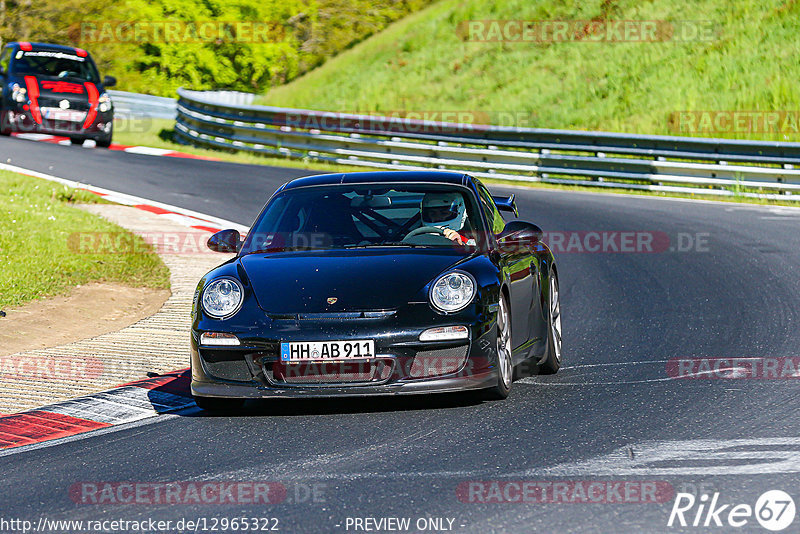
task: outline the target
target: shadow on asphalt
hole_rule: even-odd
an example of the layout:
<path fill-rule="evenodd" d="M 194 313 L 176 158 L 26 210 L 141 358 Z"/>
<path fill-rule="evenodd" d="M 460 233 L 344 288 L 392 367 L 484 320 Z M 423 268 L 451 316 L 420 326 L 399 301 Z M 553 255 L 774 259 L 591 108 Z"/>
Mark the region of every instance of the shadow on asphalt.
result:
<path fill-rule="evenodd" d="M 338 398 L 292 399 L 281 398 L 248 400 L 241 409 L 226 411 L 202 411 L 191 410 L 177 414 L 187 417 L 276 416 L 297 416 L 405 411 L 446 409 L 479 405 L 484 401 L 480 392 L 461 392 L 407 396 L 381 396 Z M 155 410 L 159 412 L 172 411 L 164 408 L 165 398 L 182 398 L 186 408 L 192 406 L 190 388 L 190 374 L 188 370 L 181 370 L 134 383 L 149 390 L 148 396 Z M 173 401 L 179 408 L 180 401 Z"/>
<path fill-rule="evenodd" d="M 211 412 L 203 411 L 186 414 L 187 417 L 207 417 L 298 416 L 388 412 L 445 409 L 473 406 L 483 403 L 479 396 L 469 393 L 456 393 L 452 394 L 438 394 L 402 397 L 398 396 L 345 398 L 289 399 L 260 399 L 247 401 L 241 409 L 222 412 Z"/>

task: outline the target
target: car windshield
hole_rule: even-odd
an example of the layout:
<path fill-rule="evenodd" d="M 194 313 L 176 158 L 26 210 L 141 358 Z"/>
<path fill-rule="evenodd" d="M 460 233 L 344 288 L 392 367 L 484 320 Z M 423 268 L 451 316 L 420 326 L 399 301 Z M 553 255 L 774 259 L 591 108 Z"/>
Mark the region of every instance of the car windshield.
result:
<path fill-rule="evenodd" d="M 477 244 L 480 221 L 472 196 L 465 187 L 444 185 L 369 184 L 363 185 L 318 186 L 286 190 L 274 198 L 255 224 L 243 247 L 243 254 L 266 251 L 386 247 L 454 247 L 471 251 Z"/>
<path fill-rule="evenodd" d="M 38 50 L 26 51 L 20 50 L 16 52 L 13 64 L 13 73 L 19 75 L 31 75 L 48 76 L 60 78 L 74 78 L 95 83 L 99 82 L 99 75 L 95 66 L 89 58 L 66 52 L 50 50 Z"/>

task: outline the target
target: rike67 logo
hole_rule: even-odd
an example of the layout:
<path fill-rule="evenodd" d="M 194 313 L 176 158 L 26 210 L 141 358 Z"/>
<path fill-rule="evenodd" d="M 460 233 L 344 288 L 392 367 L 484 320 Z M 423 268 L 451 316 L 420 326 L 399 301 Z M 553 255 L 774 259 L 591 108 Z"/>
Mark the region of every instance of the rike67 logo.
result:
<path fill-rule="evenodd" d="M 780 490 L 771 490 L 762 494 L 756 501 L 754 506 L 744 503 L 736 504 L 728 503 L 722 504 L 719 499 L 720 495 L 717 491 L 710 498 L 708 494 L 703 494 L 698 498 L 689 493 L 678 493 L 675 500 L 667 525 L 671 527 L 675 526 L 712 527 L 730 527 L 741 528 L 750 523 L 753 518 L 764 528 L 773 531 L 782 531 L 791 525 L 795 519 L 796 511 L 795 504 L 791 496 Z"/>

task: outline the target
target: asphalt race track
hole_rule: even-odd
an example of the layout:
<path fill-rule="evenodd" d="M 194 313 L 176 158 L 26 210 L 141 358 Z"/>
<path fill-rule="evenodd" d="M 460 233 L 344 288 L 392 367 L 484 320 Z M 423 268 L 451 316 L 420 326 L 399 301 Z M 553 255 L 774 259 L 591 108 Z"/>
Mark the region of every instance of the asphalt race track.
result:
<path fill-rule="evenodd" d="M 564 327 L 564 368 L 557 375 L 529 377 L 515 383 L 507 402 L 481 402 L 459 396 L 330 401 L 251 402 L 239 416 L 208 416 L 196 409 L 32 449 L 0 454 L 2 517 L 7 518 L 166 520 L 245 517 L 276 518 L 282 532 L 363 532 L 377 524 L 355 519 L 410 518 L 410 531 L 501 532 L 649 532 L 765 531 L 753 515 L 737 530 L 727 524 L 730 506 L 718 516 L 725 527 L 703 527 L 705 512 L 693 528 L 698 504 L 686 512 L 687 528 L 667 527 L 677 492 L 718 497 L 718 505 L 755 504 L 765 490 L 782 490 L 800 498 L 800 370 L 784 367 L 800 355 L 800 209 L 664 200 L 643 197 L 515 188 L 521 217 L 562 235 L 564 251 L 558 251 Z M 0 161 L 191 209 L 248 225 L 277 186 L 307 171 L 140 155 L 3 138 L 0 142 Z M 281 481 L 288 492 L 278 504 L 75 504 L 69 490 L 77 483 L 207 481 Z M 701 372 L 701 378 L 676 379 L 674 359 L 753 358 L 773 364 L 774 375 L 733 378 L 729 371 Z M 614 232 L 645 232 L 655 236 L 656 252 L 613 252 Z M 523 482 L 535 482 L 546 488 L 562 487 L 540 502 L 513 502 Z M 592 484 L 606 489 L 597 501 L 574 493 Z M 654 499 L 638 496 L 645 487 L 669 488 Z M 586 252 L 606 238 L 605 251 Z M 800 532 L 799 518 L 784 532 Z M 586 232 L 599 232 L 600 241 L 588 239 Z"/>

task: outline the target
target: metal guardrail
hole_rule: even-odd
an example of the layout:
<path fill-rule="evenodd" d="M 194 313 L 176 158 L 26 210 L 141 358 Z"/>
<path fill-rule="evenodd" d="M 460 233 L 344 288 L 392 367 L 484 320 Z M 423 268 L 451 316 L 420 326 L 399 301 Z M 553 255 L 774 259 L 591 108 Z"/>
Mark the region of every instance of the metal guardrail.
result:
<path fill-rule="evenodd" d="M 177 113 L 177 99 L 115 90 L 107 90 L 114 104 L 115 115 L 119 117 L 132 118 L 144 117 L 174 119 Z M 208 91 L 203 93 L 207 99 L 212 99 L 216 102 L 234 105 L 251 105 L 255 97 L 254 94 L 235 91 Z"/>
<path fill-rule="evenodd" d="M 177 112 L 177 101 L 174 99 L 143 94 L 112 90 L 108 90 L 109 95 L 111 96 L 114 107 L 115 116 L 129 118 L 149 117 L 156 118 L 175 119 Z"/>
<path fill-rule="evenodd" d="M 779 198 L 800 191 L 800 157 L 800 143 L 769 142 L 524 128 L 462 124 L 260 106 L 224 101 L 217 92 L 200 92 L 178 89 L 176 135 L 184 142 L 208 147 L 296 158 L 307 158 L 362 167 L 388 169 L 438 169 L 461 170 L 483 178 L 722 195 Z M 741 188 L 755 188 L 762 192 L 742 192 Z"/>

